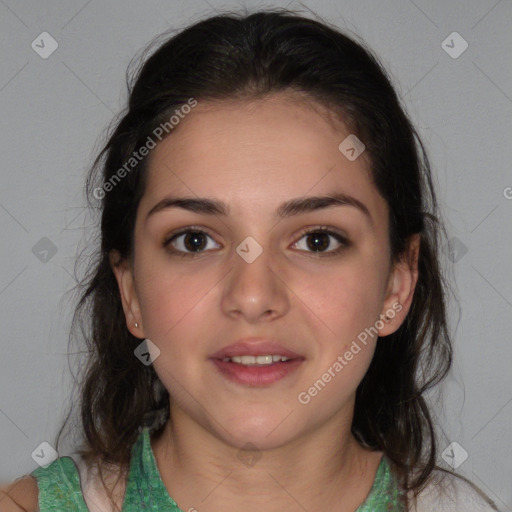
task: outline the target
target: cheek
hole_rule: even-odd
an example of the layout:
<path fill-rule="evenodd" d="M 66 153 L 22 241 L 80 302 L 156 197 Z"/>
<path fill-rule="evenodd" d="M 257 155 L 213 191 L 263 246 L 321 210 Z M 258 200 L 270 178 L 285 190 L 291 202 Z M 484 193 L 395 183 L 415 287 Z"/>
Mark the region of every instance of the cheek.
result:
<path fill-rule="evenodd" d="M 298 295 L 331 332 L 331 334 L 346 342 L 348 338 L 352 339 L 364 328 L 374 324 L 380 312 L 382 280 L 378 268 L 378 264 L 370 262 L 366 264 L 354 261 L 353 264 L 340 265 L 337 269 L 331 269 L 323 275 L 318 273 L 303 275 L 301 280 L 296 285 L 300 290 Z"/>
<path fill-rule="evenodd" d="M 205 331 L 211 323 L 205 320 L 212 305 L 207 293 L 215 285 L 215 280 L 193 272 L 180 275 L 174 271 L 165 270 L 154 265 L 146 267 L 146 271 L 139 274 L 141 286 L 138 293 L 144 326 L 144 334 L 160 349 L 160 355 L 154 361 L 155 370 L 166 387 L 173 390 L 173 398 L 184 404 L 190 397 L 183 389 L 183 383 L 192 375 L 197 376 L 201 375 L 200 366 L 203 362 L 202 357 L 204 350 Z"/>
<path fill-rule="evenodd" d="M 195 272 L 191 269 L 180 273 L 175 270 L 169 265 L 164 266 L 156 264 L 146 265 L 142 262 L 137 276 L 139 284 L 138 291 L 139 302 L 147 337 L 158 339 L 165 339 L 182 324 L 189 324 L 202 307 L 209 290 L 216 285 L 214 278 L 203 273 Z"/>

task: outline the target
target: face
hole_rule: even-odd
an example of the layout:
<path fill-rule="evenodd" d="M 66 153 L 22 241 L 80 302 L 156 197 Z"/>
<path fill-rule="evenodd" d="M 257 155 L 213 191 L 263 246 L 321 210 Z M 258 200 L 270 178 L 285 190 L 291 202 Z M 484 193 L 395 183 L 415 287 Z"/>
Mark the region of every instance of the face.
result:
<path fill-rule="evenodd" d="M 415 269 L 407 265 L 391 267 L 387 205 L 372 183 L 365 153 L 351 162 L 337 147 L 351 132 L 345 128 L 332 126 L 312 105 L 282 92 L 257 103 L 200 103 L 150 155 L 146 187 L 136 215 L 134 260 L 113 267 L 120 287 L 128 327 L 135 336 L 150 339 L 161 351 L 152 364 L 171 396 L 171 415 L 176 409 L 225 442 L 238 447 L 250 442 L 261 448 L 274 448 L 314 430 L 332 419 L 351 420 L 355 392 L 372 359 L 378 336 L 372 335 L 380 316 L 392 312 L 392 321 L 378 323 L 380 337 L 397 330 L 409 308 L 415 283 Z M 211 357 L 220 350 L 248 336 L 274 342 L 300 356 L 290 371 L 282 361 L 285 375 L 275 381 L 241 382 L 227 377 Z M 209 209 L 165 203 L 168 198 L 204 198 L 220 203 L 216 214 Z M 345 195 L 346 204 L 303 202 L 306 197 Z M 302 208 L 283 207 L 293 200 L 302 201 Z"/>

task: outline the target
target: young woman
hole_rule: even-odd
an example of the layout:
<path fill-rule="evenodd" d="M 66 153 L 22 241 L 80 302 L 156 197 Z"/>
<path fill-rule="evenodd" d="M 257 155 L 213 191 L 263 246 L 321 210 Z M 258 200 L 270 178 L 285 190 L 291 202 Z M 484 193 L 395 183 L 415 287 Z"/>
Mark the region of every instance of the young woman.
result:
<path fill-rule="evenodd" d="M 311 511 L 363 512 L 414 510 L 497 510 L 472 483 L 436 466 L 438 451 L 434 424 L 424 393 L 447 375 L 452 355 L 445 308 L 445 286 L 438 259 L 438 241 L 443 232 L 427 156 L 383 69 L 368 49 L 330 25 L 279 9 L 246 15 L 220 15 L 201 21 L 168 39 L 147 60 L 130 88 L 129 107 L 111 134 L 88 179 L 87 188 L 94 207 L 101 207 L 101 243 L 98 261 L 87 278 L 76 316 L 90 323 L 84 330 L 90 354 L 81 389 L 81 413 L 84 441 L 76 459 L 61 457 L 12 484 L 0 506 L 34 510 L 215 511 Z"/>

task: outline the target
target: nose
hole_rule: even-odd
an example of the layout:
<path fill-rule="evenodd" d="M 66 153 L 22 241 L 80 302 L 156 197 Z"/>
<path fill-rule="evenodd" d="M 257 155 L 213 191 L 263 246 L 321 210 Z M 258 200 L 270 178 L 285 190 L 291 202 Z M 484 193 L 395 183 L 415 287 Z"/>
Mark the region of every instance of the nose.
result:
<path fill-rule="evenodd" d="M 245 259 L 235 251 L 233 255 L 233 270 L 228 275 L 225 281 L 222 297 L 222 309 L 224 314 L 234 319 L 242 318 L 251 323 L 271 321 L 286 314 L 290 307 L 289 292 L 283 270 L 278 268 L 273 262 L 271 251 L 264 248 L 261 254 L 253 261 Z"/>

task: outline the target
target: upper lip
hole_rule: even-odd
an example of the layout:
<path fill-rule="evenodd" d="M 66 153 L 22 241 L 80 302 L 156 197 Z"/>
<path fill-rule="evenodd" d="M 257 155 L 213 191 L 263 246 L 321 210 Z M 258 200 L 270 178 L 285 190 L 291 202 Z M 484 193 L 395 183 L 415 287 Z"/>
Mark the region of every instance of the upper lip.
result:
<path fill-rule="evenodd" d="M 248 355 L 256 356 L 269 355 L 280 355 L 291 359 L 304 357 L 284 347 L 275 341 L 263 338 L 256 338 L 254 337 L 241 339 L 234 343 L 225 347 L 215 353 L 210 357 L 213 359 L 222 359 L 228 357 Z"/>

